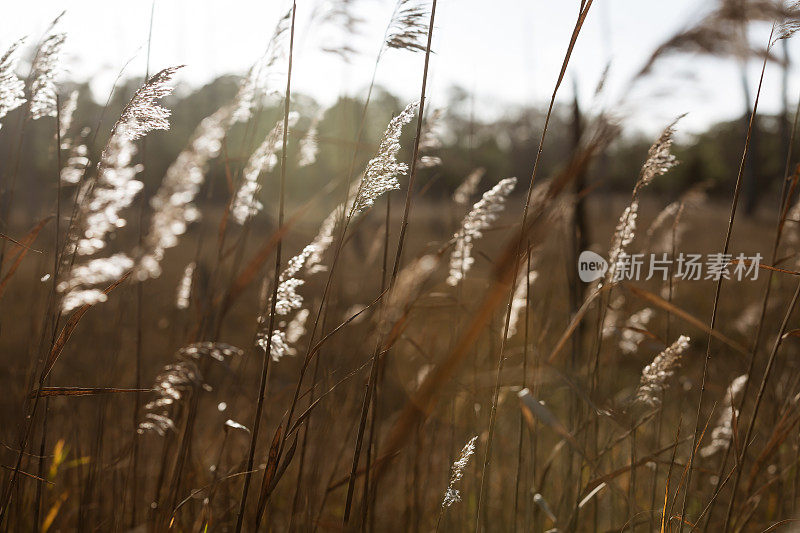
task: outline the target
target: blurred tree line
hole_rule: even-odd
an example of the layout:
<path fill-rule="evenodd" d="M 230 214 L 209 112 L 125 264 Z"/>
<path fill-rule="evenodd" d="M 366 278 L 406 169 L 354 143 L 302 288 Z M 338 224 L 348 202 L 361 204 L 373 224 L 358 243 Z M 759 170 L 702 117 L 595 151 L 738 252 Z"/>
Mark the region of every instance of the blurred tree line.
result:
<path fill-rule="evenodd" d="M 457 87 L 450 90 L 438 129 L 441 146 L 431 154 L 441 157 L 442 166 L 422 170 L 421 183 L 428 183 L 426 195 L 433 200 L 445 199 L 475 167 L 484 167 L 487 177 L 482 189 L 503 177 L 517 176 L 525 180 L 529 176 L 544 121 L 544 109 L 512 108 L 492 122 L 472 118 L 470 95 Z M 349 168 L 363 107 L 362 100 L 342 96 L 333 106 L 323 109 L 311 97 L 294 94 L 291 108 L 299 114 L 299 121 L 291 131 L 289 149 L 289 201 L 301 202 L 330 181 L 343 179 Z M 0 172 L 8 176 L 19 163 L 14 209 L 30 215 L 42 215 L 51 208 L 41 203 L 42 191 L 52 194 L 57 185 L 58 163 L 55 154 L 55 120 L 47 119 L 21 124 L 19 110 L 7 116 L 0 132 Z M 741 119 L 711 125 L 706 132 L 690 137 L 674 148 L 682 164 L 651 187 L 658 193 L 673 197 L 701 180 L 711 184 L 710 192 L 729 195 L 737 173 L 746 130 Z M 232 100 L 239 86 L 238 77 L 224 76 L 196 90 L 177 93 L 163 102 L 172 110 L 171 131 L 152 133 L 138 153 L 146 168 L 139 177 L 145 184 L 145 195 L 153 194 L 166 170 L 186 144 L 198 122 Z M 251 153 L 282 116 L 282 104 L 275 97 L 263 105 L 248 124 L 238 124 L 229 132 L 221 156 L 212 163 L 202 196 L 222 204 L 228 197 L 229 178 L 235 181 Z M 622 134 L 592 166 L 585 185 L 598 192 L 629 193 L 653 139 Z M 117 88 L 106 106 L 93 100 L 88 86 L 64 86 L 63 95 L 76 88 L 80 94 L 71 133 L 88 127 L 90 159 L 95 163 L 114 121 L 142 80 L 130 79 Z M 758 151 L 752 155 L 760 194 L 779 186 L 785 163 L 784 118 L 763 115 L 758 118 Z M 370 103 L 355 168 L 357 173 L 374 154 L 386 123 L 407 104 L 383 89 L 376 89 Z M 541 164 L 541 177 L 551 175 L 568 161 L 574 145 L 574 116 L 570 104 L 556 109 Z M 296 164 L 297 144 L 317 119 L 319 153 L 315 164 L 301 168 Z M 406 128 L 400 158 L 408 162 L 414 128 Z M 275 194 L 274 181 L 266 175 L 261 195 L 267 200 Z M 62 166 L 68 154 L 62 153 Z"/>

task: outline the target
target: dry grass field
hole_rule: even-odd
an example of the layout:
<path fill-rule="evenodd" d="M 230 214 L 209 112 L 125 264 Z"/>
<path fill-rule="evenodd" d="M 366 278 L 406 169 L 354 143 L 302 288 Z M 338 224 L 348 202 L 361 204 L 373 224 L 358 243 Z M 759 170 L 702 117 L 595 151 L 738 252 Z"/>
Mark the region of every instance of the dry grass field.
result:
<path fill-rule="evenodd" d="M 58 83 L 57 67 L 64 38 L 56 22 L 33 48 L 25 73 L 15 44 L 0 63 L 0 531 L 792 531 L 800 515 L 800 330 L 796 306 L 800 291 L 800 212 L 795 114 L 784 115 L 786 143 L 758 120 L 759 84 L 726 165 L 733 172 L 712 183 L 695 161 L 685 170 L 690 141 L 677 143 L 680 117 L 643 148 L 627 151 L 612 109 L 582 114 L 577 103 L 555 105 L 571 55 L 594 2 L 582 1 L 549 109 L 525 127 L 527 137 L 505 152 L 452 117 L 425 108 L 436 3 L 398 0 L 374 66 L 389 51 L 419 58 L 419 101 L 398 103 L 372 86 L 357 100 L 311 114 L 308 99 L 292 92 L 297 13 L 307 5 L 290 5 L 262 58 L 242 77 L 227 79 L 229 92 L 197 101 L 172 95 L 179 66 L 151 70 L 92 107 Z M 770 54 L 800 26 L 797 7 L 770 2 L 721 1 L 710 16 L 656 50 L 641 76 L 667 51 L 717 53 L 734 39 L 725 29 L 771 22 Z M 722 254 L 724 275 L 687 279 L 677 269 L 680 256 Z M 635 253 L 669 260 L 667 276 L 625 276 L 624 266 Z M 582 281 L 577 256 L 588 249 L 609 262 L 596 279 Z M 357 18 L 341 0 L 318 23 L 350 27 Z M 759 44 L 749 58 L 760 66 L 771 58 Z M 762 159 L 750 155 L 755 139 L 761 141 Z M 514 179 L 495 168 L 523 169 Z M 437 134 L 437 119 L 450 129 L 450 136 Z"/>

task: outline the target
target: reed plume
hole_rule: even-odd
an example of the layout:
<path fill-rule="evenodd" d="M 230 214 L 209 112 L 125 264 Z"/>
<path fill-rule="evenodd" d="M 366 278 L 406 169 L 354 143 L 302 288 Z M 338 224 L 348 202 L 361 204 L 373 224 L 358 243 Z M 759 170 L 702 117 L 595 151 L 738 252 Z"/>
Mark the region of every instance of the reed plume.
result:
<path fill-rule="evenodd" d="M 422 155 L 418 163 L 418 168 L 432 168 L 442 165 L 442 158 L 434 154 L 441 148 L 442 144 L 440 138 L 442 125 L 441 121 L 444 113 L 442 109 L 436 109 L 426 121 L 425 125 L 419 145 L 419 150 Z"/>
<path fill-rule="evenodd" d="M 57 115 L 57 90 L 54 82 L 62 70 L 61 63 L 62 48 L 66 40 L 66 33 L 57 32 L 49 35 L 42 44 L 37 52 L 32 68 L 33 80 L 31 84 L 30 115 L 33 121 L 43 117 L 53 117 Z"/>
<path fill-rule="evenodd" d="M 12 44 L 0 59 L 0 120 L 4 118 L 7 114 L 20 106 L 26 102 L 24 90 L 24 82 L 17 77 L 16 70 L 19 59 L 17 51 L 24 41 L 24 39 L 20 39 Z M 2 123 L 0 123 L 0 128 L 2 128 Z"/>
<path fill-rule="evenodd" d="M 409 123 L 412 119 L 419 104 L 415 102 L 407 105 L 403 111 L 391 120 L 382 137 L 378 151 L 375 157 L 368 162 L 350 213 L 351 218 L 361 213 L 373 205 L 377 198 L 389 191 L 399 189 L 400 185 L 397 176 L 406 174 L 408 170 L 408 165 L 397 161 L 397 154 L 400 148 L 399 141 L 403 126 Z"/>
<path fill-rule="evenodd" d="M 199 362 L 205 359 L 226 364 L 229 358 L 242 356 L 242 349 L 223 343 L 201 342 L 181 347 L 176 354 L 176 362 L 166 365 L 155 379 L 153 390 L 155 398 L 144 406 L 144 420 L 140 422 L 137 431 L 141 434 L 151 431 L 163 437 L 168 431 L 175 430 L 175 422 L 184 403 L 198 387 L 211 389 L 209 385 L 204 382 L 198 366 Z"/>
<path fill-rule="evenodd" d="M 474 262 L 471 252 L 474 241 L 482 236 L 482 232 L 490 227 L 504 207 L 506 198 L 510 195 L 516 185 L 517 179 L 512 177 L 503 179 L 497 183 L 494 187 L 485 193 L 463 220 L 460 229 L 454 236 L 454 248 L 451 255 L 449 275 L 446 282 L 452 286 L 456 286 L 463 278 Z"/>
<path fill-rule="evenodd" d="M 733 438 L 734 424 L 739 415 L 738 409 L 734 406 L 736 401 L 743 391 L 748 379 L 748 375 L 744 374 L 739 376 L 732 381 L 727 388 L 716 426 L 712 429 L 711 436 L 711 442 L 699 450 L 702 457 L 709 457 L 726 448 Z"/>
<path fill-rule="evenodd" d="M 75 111 L 76 112 L 79 93 L 77 90 L 73 90 L 62 105 L 59 115 L 59 136 L 61 139 L 65 139 L 68 132 L 71 127 Z M 68 149 L 69 145 L 68 141 L 61 144 L 61 149 Z"/>
<path fill-rule="evenodd" d="M 413 0 L 398 0 L 389 27 L 385 44 L 388 48 L 399 49 L 415 52 L 423 52 L 427 49 L 425 43 L 428 30 L 428 19 L 430 15 L 430 8 L 427 1 Z"/>
<path fill-rule="evenodd" d="M 78 184 L 83 176 L 90 164 L 88 148 L 86 144 L 86 140 L 91 130 L 88 128 L 84 128 L 76 140 L 68 140 L 66 144 L 69 148 L 69 154 L 66 162 L 60 173 L 61 184 L 70 185 Z M 66 148 L 64 143 L 62 143 L 62 148 Z"/>
<path fill-rule="evenodd" d="M 282 146 L 283 132 L 283 119 L 282 117 L 268 133 L 263 141 L 250 157 L 244 169 L 242 179 L 231 206 L 231 214 L 236 223 L 243 224 L 250 218 L 254 216 L 263 208 L 263 204 L 257 198 L 260 187 L 258 180 L 262 173 L 271 171 L 278 162 L 277 155 Z M 289 127 L 293 126 L 297 119 L 297 113 L 290 113 Z"/>
<path fill-rule="evenodd" d="M 780 25 L 777 30 L 775 39 L 773 40 L 773 44 L 779 40 L 788 39 L 792 37 L 800 28 L 800 1 L 796 1 L 788 7 L 784 21 Z"/>
<path fill-rule="evenodd" d="M 517 282 L 512 299 L 511 306 L 509 313 L 508 328 L 508 338 L 514 336 L 517 332 L 517 328 L 522 312 L 528 304 L 528 287 L 533 284 L 538 277 L 537 271 L 527 271 L 527 263 L 517 277 Z"/>
<path fill-rule="evenodd" d="M 160 276 L 161 272 L 160 264 L 166 250 L 177 245 L 180 236 L 186 232 L 187 225 L 200 219 L 200 212 L 192 203 L 205 179 L 208 162 L 219 154 L 222 141 L 233 120 L 233 108 L 226 106 L 202 120 L 195 130 L 187 148 L 182 151 L 168 169 L 157 191 L 150 201 L 153 212 L 151 217 L 149 230 L 144 240 L 144 245 L 138 253 L 136 272 L 137 279 L 143 280 Z"/>
<path fill-rule="evenodd" d="M 644 308 L 639 311 L 631 315 L 626 322 L 621 332 L 621 338 L 619 346 L 623 353 L 632 354 L 638 350 L 639 345 L 645 338 L 645 328 L 654 315 L 654 311 L 650 308 Z"/>
<path fill-rule="evenodd" d="M 196 266 L 196 262 L 190 262 L 185 268 L 177 289 L 175 308 L 182 309 L 186 309 L 189 307 L 193 278 Z"/>
<path fill-rule="evenodd" d="M 616 227 L 608 257 L 609 267 L 602 282 L 606 283 L 615 279 L 617 271 L 617 263 L 635 237 L 636 233 L 636 221 L 638 217 L 639 205 L 639 195 L 642 189 L 649 185 L 656 177 L 664 174 L 678 164 L 677 159 L 670 151 L 673 144 L 676 124 L 684 116 L 681 115 L 665 128 L 659 138 L 648 150 L 648 156 L 641 169 L 639 178 L 634 186 L 630 204 L 623 212 Z"/>
<path fill-rule="evenodd" d="M 460 491 L 454 487 L 463 477 L 464 472 L 468 464 L 471 457 L 475 451 L 475 443 L 477 439 L 477 435 L 471 438 L 462 449 L 458 458 L 453 464 L 451 468 L 451 474 L 450 481 L 445 493 L 442 503 L 442 508 L 446 508 L 451 506 L 461 500 Z"/>
<path fill-rule="evenodd" d="M 304 137 L 300 140 L 298 149 L 299 153 L 298 167 L 304 167 L 309 166 L 315 163 L 316 161 L 319 149 L 318 142 L 318 126 L 320 118 L 318 115 L 312 121 Z"/>
<path fill-rule="evenodd" d="M 148 80 L 134 95 L 113 127 L 108 143 L 102 153 L 95 178 L 84 184 L 79 198 L 80 206 L 70 233 L 71 237 L 67 250 L 81 256 L 91 256 L 105 248 L 105 241 L 110 234 L 127 224 L 120 212 L 128 207 L 144 185 L 134 177 L 142 170 L 141 165 L 132 165 L 132 159 L 136 152 L 134 141 L 152 130 L 169 128 L 169 111 L 155 102 L 172 92 L 171 80 L 179 67 L 172 67 L 163 70 Z M 84 265 L 72 266 L 58 285 L 59 291 L 63 294 L 62 309 L 68 311 L 86 303 L 104 301 L 105 295 L 94 286 L 98 282 L 110 281 L 109 274 L 133 268 L 134 262 L 127 254 L 118 253 L 110 257 L 93 259 Z M 99 272 L 107 277 L 98 276 Z"/>
<path fill-rule="evenodd" d="M 655 357 L 653 361 L 643 369 L 640 385 L 637 391 L 636 400 L 647 405 L 655 407 L 661 404 L 661 398 L 668 385 L 668 381 L 673 375 L 680 362 L 680 357 L 689 345 L 690 338 L 682 334 L 675 342 Z"/>

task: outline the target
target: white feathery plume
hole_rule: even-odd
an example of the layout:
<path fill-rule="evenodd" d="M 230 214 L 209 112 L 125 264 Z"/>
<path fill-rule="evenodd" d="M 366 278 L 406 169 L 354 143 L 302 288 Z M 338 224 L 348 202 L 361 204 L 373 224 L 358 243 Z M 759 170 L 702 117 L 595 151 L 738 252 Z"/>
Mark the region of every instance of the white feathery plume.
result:
<path fill-rule="evenodd" d="M 670 152 L 674 141 L 674 136 L 676 132 L 675 127 L 678 121 L 682 119 L 685 115 L 680 115 L 669 124 L 664 130 L 657 141 L 652 145 L 648 151 L 648 156 L 641 170 L 641 174 L 636 186 L 638 190 L 650 184 L 655 177 L 663 175 L 678 164 L 678 159 Z"/>
<path fill-rule="evenodd" d="M 77 144 L 72 141 L 66 142 L 66 145 L 71 146 L 65 166 L 61 169 L 60 176 L 62 184 L 69 185 L 78 184 L 83 176 L 90 163 L 88 156 L 88 149 L 85 143 L 87 137 L 91 130 L 88 128 L 84 128 L 81 133 Z M 65 148 L 64 142 L 61 148 Z"/>
<path fill-rule="evenodd" d="M 303 307 L 303 298 L 296 290 L 306 282 L 297 276 L 304 267 L 310 274 L 320 270 L 322 255 L 334 240 L 333 233 L 344 210 L 349 207 L 350 218 L 353 218 L 372 206 L 378 197 L 387 191 L 400 188 L 396 176 L 407 172 L 407 165 L 397 162 L 396 157 L 400 147 L 399 140 L 403 125 L 407 124 L 412 118 L 417 104 L 409 104 L 402 113 L 392 119 L 384 133 L 377 155 L 368 163 L 363 178 L 351 187 L 351 193 L 356 190 L 347 206 L 340 205 L 330 213 L 323 222 L 316 238 L 298 254 L 288 261 L 287 265 L 279 276 L 275 309 L 277 315 L 287 316 L 291 311 Z M 277 329 L 269 333 L 268 327 L 269 319 L 267 314 L 261 314 L 257 320 L 262 326 L 257 337 L 257 344 L 265 350 L 268 344 L 268 337 L 272 338 L 271 356 L 276 360 L 292 351 L 287 344 L 285 332 Z"/>
<path fill-rule="evenodd" d="M 330 213 L 323 221 L 316 237 L 312 242 L 313 250 L 306 261 L 306 267 L 310 273 L 314 273 L 325 267 L 321 266 L 323 253 L 330 247 L 334 240 L 334 232 L 338 222 L 342 215 L 344 206 L 340 205 Z"/>
<path fill-rule="evenodd" d="M 44 41 L 37 52 L 32 68 L 33 80 L 31 84 L 30 113 L 33 120 L 50 116 L 57 116 L 57 104 L 55 80 L 61 70 L 61 58 L 62 50 L 66 37 L 66 33 L 52 33 Z"/>
<path fill-rule="evenodd" d="M 468 205 L 471 196 L 475 193 L 480 182 L 486 172 L 484 168 L 480 167 L 475 169 L 466 177 L 453 194 L 453 200 L 456 204 L 463 205 Z"/>
<path fill-rule="evenodd" d="M 223 343 L 201 342 L 183 347 L 177 351 L 177 362 L 165 366 L 155 380 L 153 388 L 155 398 L 144 406 L 144 419 L 139 425 L 137 432 L 141 434 L 151 431 L 163 436 L 170 430 L 175 430 L 175 422 L 182 406 L 194 389 L 200 386 L 207 387 L 203 380 L 199 370 L 197 362 L 205 358 L 224 363 L 230 358 L 236 356 L 241 356 L 243 352 L 238 348 Z"/>
<path fill-rule="evenodd" d="M 196 262 L 190 262 L 185 268 L 177 289 L 176 302 L 176 308 L 181 309 L 188 309 L 190 301 L 192 285 L 194 273 L 196 266 Z"/>
<path fill-rule="evenodd" d="M 388 35 L 385 43 L 388 48 L 401 49 L 417 52 L 425 51 L 426 47 L 425 43 L 428 30 L 428 19 L 430 15 L 428 2 L 417 0 L 398 0 L 389 27 Z"/>
<path fill-rule="evenodd" d="M 286 332 L 277 329 L 272 332 L 271 341 L 267 341 L 266 336 L 260 333 L 256 344 L 266 351 L 269 344 L 270 356 L 274 362 L 278 362 L 284 355 L 293 355 L 291 347 L 287 344 L 286 337 Z"/>
<path fill-rule="evenodd" d="M 627 247 L 635 238 L 639 204 L 638 199 L 634 199 L 628 207 L 626 207 L 617 224 L 609 253 L 609 258 L 608 262 L 609 266 L 608 270 L 605 276 L 606 281 L 614 279 L 616 271 L 617 264 L 620 258 L 624 254 Z"/>
<path fill-rule="evenodd" d="M 144 185 L 133 178 L 142 170 L 140 165 L 131 165 L 133 155 L 137 152 L 133 140 L 155 129 L 168 129 L 169 111 L 156 104 L 156 100 L 170 93 L 172 89 L 170 82 L 178 67 L 163 70 L 148 80 L 135 94 L 112 129 L 108 143 L 102 153 L 95 178 L 85 184 L 79 196 L 80 208 L 76 216 L 75 226 L 71 231 L 71 243 L 68 249 L 80 256 L 93 255 L 104 248 L 106 236 L 127 224 L 120 214 L 123 209 L 129 206 L 136 195 Z M 79 264 L 72 266 L 58 285 L 59 292 L 67 293 L 62 301 L 62 309 L 68 311 L 80 305 L 104 301 L 105 297 L 94 285 L 112 280 L 109 275 L 95 278 L 88 274 L 96 272 L 120 274 L 134 265 L 133 260 L 123 253 L 109 257 L 94 259 L 83 265 Z"/>
<path fill-rule="evenodd" d="M 456 286 L 463 278 L 474 262 L 470 252 L 474 241 L 482 236 L 482 232 L 490 227 L 504 207 L 506 199 L 514 189 L 517 179 L 512 177 L 503 179 L 487 192 L 483 196 L 473 207 L 463 220 L 460 229 L 453 237 L 455 242 L 450 261 L 450 269 L 447 283 L 452 286 Z"/>
<path fill-rule="evenodd" d="M 154 130 L 169 130 L 169 110 L 157 104 L 157 100 L 171 93 L 173 88 L 171 82 L 175 73 L 180 67 L 171 67 L 161 71 L 149 79 L 133 96 L 113 128 L 107 145 L 102 154 L 95 180 L 88 185 L 84 203 L 78 216 L 79 237 L 76 251 L 80 255 L 90 255 L 105 247 L 104 239 L 107 234 L 125 225 L 125 220 L 120 217 L 120 211 L 129 205 L 144 185 L 134 177 L 143 169 L 140 165 L 130 166 L 136 151 L 133 141 Z"/>
<path fill-rule="evenodd" d="M 305 266 L 307 274 L 313 274 L 322 270 L 322 256 L 334 240 L 333 233 L 342 211 L 341 205 L 330 213 L 323 222 L 317 235 L 312 242 L 288 261 L 286 266 L 279 276 L 275 310 L 276 314 L 284 316 L 303 306 L 304 299 L 296 290 L 306 282 L 297 276 Z M 258 333 L 258 345 L 266 348 L 266 342 L 268 318 L 267 314 L 260 314 L 257 322 L 263 326 Z M 267 285 L 266 280 L 262 291 L 264 304 L 261 308 L 267 308 L 266 304 L 272 296 L 267 296 Z M 280 338 L 274 335 L 281 332 L 276 329 L 273 333 L 273 338 Z"/>
<path fill-rule="evenodd" d="M 135 274 L 137 279 L 142 280 L 159 277 L 161 273 L 160 263 L 166 249 L 176 246 L 180 235 L 184 234 L 188 225 L 200 218 L 200 211 L 192 204 L 205 178 L 208 162 L 219 154 L 221 143 L 232 121 L 232 107 L 224 107 L 202 120 L 195 130 L 189 144 L 169 167 L 156 194 L 151 198 L 150 202 L 153 212 L 148 233 L 145 238 L 143 248 L 140 252 Z"/>
<path fill-rule="evenodd" d="M 724 449 L 730 443 L 733 436 L 733 428 L 734 420 L 738 417 L 739 413 L 734 404 L 739 395 L 741 394 L 748 379 L 748 375 L 744 374 L 734 379 L 727 388 L 724 400 L 721 407 L 717 424 L 713 429 L 711 433 L 711 442 L 700 450 L 701 457 L 709 457 Z"/>
<path fill-rule="evenodd" d="M 464 472 L 469 462 L 470 458 L 475 453 L 475 444 L 477 439 L 477 435 L 470 439 L 462 449 L 458 459 L 453 464 L 451 470 L 451 475 L 449 484 L 445 492 L 442 504 L 443 509 L 449 507 L 455 503 L 461 501 L 460 492 L 454 487 L 463 477 Z"/>
<path fill-rule="evenodd" d="M 124 110 L 117 124 L 118 132 L 125 136 L 130 140 L 135 140 L 141 138 L 151 131 L 156 130 L 168 130 L 170 126 L 169 121 L 170 111 L 156 102 L 171 94 L 174 88 L 172 82 L 176 72 L 184 66 L 167 67 L 153 76 L 138 90 Z"/>
<path fill-rule="evenodd" d="M 305 326 L 310 313 L 309 309 L 301 309 L 295 316 L 286 328 L 286 341 L 290 344 L 294 344 L 298 342 L 306 332 L 306 328 Z"/>
<path fill-rule="evenodd" d="M 279 323 L 279 329 L 275 329 L 272 334 L 272 339 L 270 347 L 270 353 L 273 360 L 277 362 L 285 355 L 292 356 L 296 355 L 297 351 L 294 346 L 306 332 L 305 325 L 310 313 L 308 309 L 301 309 L 288 324 L 284 320 Z M 261 348 L 266 350 L 267 344 L 265 336 L 260 331 L 257 343 Z"/>
<path fill-rule="evenodd" d="M 16 76 L 16 70 L 19 58 L 16 52 L 25 39 L 20 39 L 11 45 L 7 51 L 0 58 L 0 119 L 4 118 L 9 112 L 19 107 L 26 101 L 24 91 L 25 83 Z M 0 122 L 0 128 L 3 126 Z"/>
<path fill-rule="evenodd" d="M 77 107 L 78 96 L 79 94 L 77 90 L 73 90 L 62 106 L 59 115 L 60 120 L 59 129 L 59 135 L 62 140 L 61 148 L 65 149 L 69 148 L 69 143 L 64 140 L 72 124 L 73 117 Z"/>
<path fill-rule="evenodd" d="M 298 165 L 301 167 L 309 166 L 315 163 L 319 149 L 318 142 L 318 132 L 319 116 L 312 121 L 306 134 L 299 142 L 299 158 Z"/>
<path fill-rule="evenodd" d="M 396 157 L 400 147 L 399 141 L 403 126 L 411 121 L 419 104 L 415 102 L 406 106 L 404 110 L 390 121 L 383 135 L 378 152 L 374 158 L 368 162 L 350 213 L 351 217 L 356 216 L 374 204 L 375 200 L 388 191 L 399 189 L 398 175 L 405 175 L 408 170 L 408 165 L 397 161 Z"/>
<path fill-rule="evenodd" d="M 690 339 L 682 334 L 677 340 L 658 355 L 652 362 L 643 369 L 640 385 L 637 391 L 636 401 L 655 407 L 661 404 L 661 395 L 666 388 L 668 379 L 673 375 L 675 370 L 679 365 L 681 355 L 688 348 Z"/>
<path fill-rule="evenodd" d="M 427 120 L 421 138 L 419 146 L 420 153 L 423 154 L 420 159 L 418 164 L 419 168 L 433 168 L 441 165 L 442 161 L 440 157 L 430 154 L 441 148 L 442 144 L 440 137 L 441 121 L 443 114 L 443 109 L 435 109 Z"/>
<path fill-rule="evenodd" d="M 108 234 L 126 225 L 126 221 L 121 215 L 121 211 L 130 205 L 135 197 L 143 187 L 142 183 L 134 178 L 144 169 L 140 164 L 133 165 L 132 160 L 137 148 L 124 134 L 113 134 L 103 152 L 95 180 L 85 186 L 82 205 L 77 220 L 81 232 L 76 244 L 77 255 L 92 255 L 105 247 L 105 239 Z"/>
<path fill-rule="evenodd" d="M 606 309 L 605 319 L 603 323 L 603 329 L 602 334 L 604 339 L 610 336 L 617 330 L 617 325 L 621 315 L 622 306 L 625 304 L 625 297 L 621 294 L 617 294 L 612 302 L 610 302 Z"/>
<path fill-rule="evenodd" d="M 621 338 L 619 344 L 620 349 L 627 354 L 632 354 L 637 351 L 640 343 L 645 339 L 645 334 L 639 330 L 644 330 L 647 325 L 654 315 L 652 308 L 644 308 L 629 317 L 624 326 L 621 332 Z"/>
<path fill-rule="evenodd" d="M 68 279 L 60 282 L 57 286 L 58 291 L 63 294 L 62 305 L 63 311 L 68 312 L 82 305 L 99 303 L 107 301 L 107 295 L 100 290 L 92 287 L 102 284 L 106 284 L 117 280 L 128 270 L 133 267 L 133 260 L 124 253 L 120 253 L 107 257 L 94 259 L 72 268 Z"/>
<path fill-rule="evenodd" d="M 538 276 L 537 272 L 532 270 L 528 272 L 526 263 L 518 276 L 517 284 L 513 295 L 509 317 L 508 332 L 508 338 L 514 336 L 517 332 L 517 328 L 522 312 L 527 304 L 527 299 L 528 287 L 534 283 Z"/>
<path fill-rule="evenodd" d="M 262 173 L 271 171 L 278 162 L 277 153 L 282 149 L 283 129 L 284 122 L 282 117 L 268 133 L 263 141 L 250 157 L 244 169 L 241 183 L 234 197 L 231 207 L 231 215 L 238 224 L 243 224 L 251 217 L 258 213 L 263 207 L 262 203 L 256 198 L 260 189 L 259 178 Z M 297 121 L 297 113 L 290 113 L 289 118 L 290 127 Z"/>
<path fill-rule="evenodd" d="M 685 115 L 681 115 L 668 125 L 654 144 L 649 149 L 647 158 L 641 169 L 640 176 L 633 189 L 631 203 L 624 211 L 619 220 L 613 237 L 608 260 L 609 267 L 604 278 L 600 280 L 600 284 L 614 279 L 618 261 L 635 236 L 639 205 L 639 194 L 641 190 L 652 182 L 655 177 L 662 175 L 678 164 L 676 157 L 671 152 L 674 137 L 676 124 Z"/>

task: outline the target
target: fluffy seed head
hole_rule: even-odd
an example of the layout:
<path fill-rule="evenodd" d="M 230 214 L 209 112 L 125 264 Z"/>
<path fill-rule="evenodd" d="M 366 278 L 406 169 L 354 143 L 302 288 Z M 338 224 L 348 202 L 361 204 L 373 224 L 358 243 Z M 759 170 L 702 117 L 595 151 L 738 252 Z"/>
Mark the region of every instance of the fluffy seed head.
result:
<path fill-rule="evenodd" d="M 373 205 L 376 199 L 385 193 L 399 188 L 398 175 L 405 175 L 408 169 L 407 164 L 398 162 L 396 157 L 400 147 L 399 141 L 403 126 L 411 121 L 418 105 L 417 103 L 411 103 L 398 115 L 391 120 L 383 135 L 377 155 L 368 163 L 356 197 L 351 210 L 351 216 L 356 216 Z"/>
<path fill-rule="evenodd" d="M 473 208 L 465 217 L 459 230 L 454 236 L 455 243 L 450 262 L 450 272 L 446 282 L 452 286 L 456 286 L 463 278 L 474 262 L 471 252 L 474 241 L 482 236 L 482 232 L 490 227 L 504 207 L 506 199 L 514 189 L 517 179 L 513 177 L 503 179 L 483 195 L 482 199 L 474 204 Z"/>
<path fill-rule="evenodd" d="M 648 365 L 643 369 L 640 385 L 637 394 L 637 401 L 652 406 L 660 405 L 662 392 L 666 389 L 668 381 L 679 364 L 680 355 L 689 347 L 689 337 L 681 335 L 674 343 L 662 352 Z"/>
<path fill-rule="evenodd" d="M 477 435 L 470 439 L 462 449 L 458 459 L 453 464 L 451 470 L 451 477 L 442 502 L 442 508 L 446 508 L 461 500 L 460 493 L 454 486 L 463 478 L 464 472 L 469 462 L 470 458 L 475 453 L 475 443 L 477 439 Z"/>
<path fill-rule="evenodd" d="M 25 103 L 24 86 L 24 82 L 18 78 L 15 72 L 19 58 L 16 52 L 23 42 L 23 38 L 11 45 L 7 51 L 0 58 L 0 119 L 4 118 L 8 113 Z"/>
<path fill-rule="evenodd" d="M 66 33 L 53 33 L 48 36 L 39 48 L 32 67 L 33 79 L 31 86 L 30 113 L 33 120 L 50 116 L 57 116 L 57 105 L 55 79 L 60 74 L 62 49 L 66 38 Z"/>

